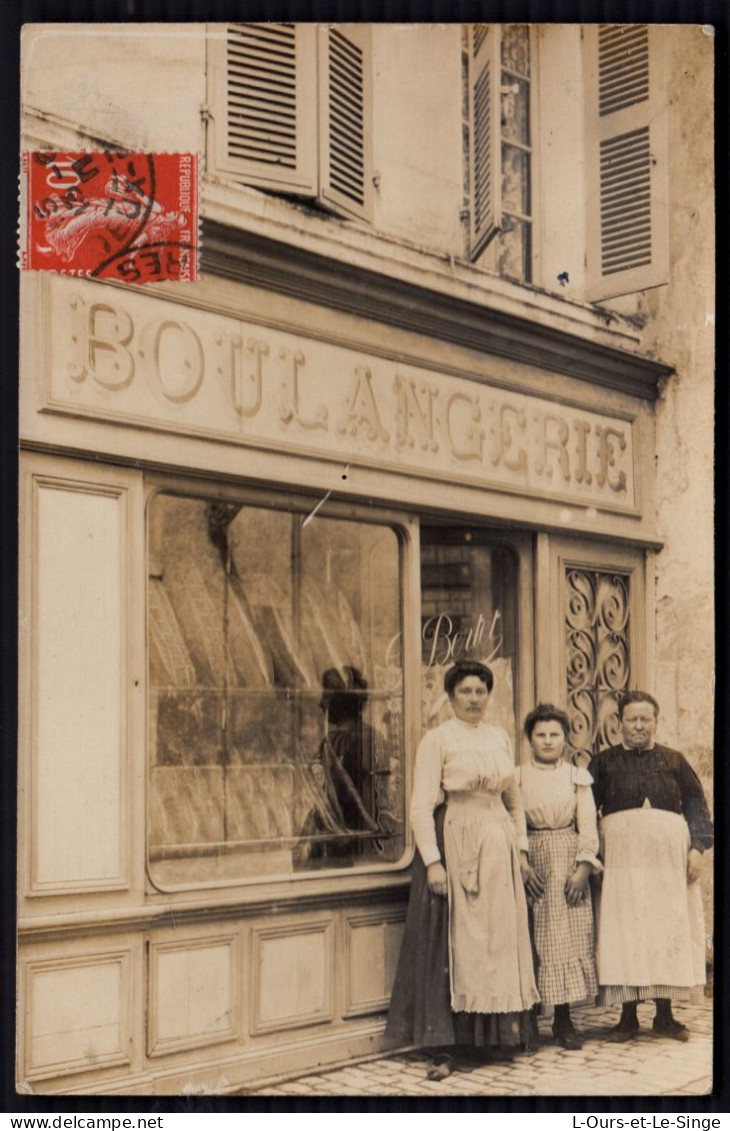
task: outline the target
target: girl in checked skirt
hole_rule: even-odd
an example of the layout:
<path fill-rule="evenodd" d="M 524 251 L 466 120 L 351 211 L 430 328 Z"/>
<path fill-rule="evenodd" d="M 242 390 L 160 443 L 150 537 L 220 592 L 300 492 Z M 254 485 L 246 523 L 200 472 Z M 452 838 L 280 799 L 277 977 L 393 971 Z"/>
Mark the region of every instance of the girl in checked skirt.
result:
<path fill-rule="evenodd" d="M 525 719 L 524 730 L 532 748 L 532 759 L 516 770 L 527 821 L 529 845 L 528 868 L 522 872 L 531 909 L 537 984 L 543 1006 L 554 1007 L 553 1034 L 557 1042 L 566 1049 L 580 1049 L 583 1044 L 570 1016 L 570 1005 L 596 997 L 598 990 L 594 951 L 594 928 L 589 886 L 589 876 L 603 869 L 597 857 L 599 842 L 591 774 L 563 759 L 570 724 L 566 714 L 551 704 L 539 704 Z"/>

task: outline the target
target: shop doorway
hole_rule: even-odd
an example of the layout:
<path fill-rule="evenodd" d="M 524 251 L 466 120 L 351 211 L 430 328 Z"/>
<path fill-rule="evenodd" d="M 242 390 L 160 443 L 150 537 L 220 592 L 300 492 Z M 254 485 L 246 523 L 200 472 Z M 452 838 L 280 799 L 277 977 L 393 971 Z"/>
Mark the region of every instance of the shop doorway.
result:
<path fill-rule="evenodd" d="M 498 534 L 473 527 L 422 524 L 420 546 L 421 598 L 421 653 L 422 731 L 430 729 L 450 717 L 450 707 L 443 689 L 443 676 L 455 661 L 474 660 L 488 665 L 494 674 L 494 686 L 488 707 L 487 721 L 503 727 L 517 747 L 518 732 L 520 653 L 520 548 Z"/>

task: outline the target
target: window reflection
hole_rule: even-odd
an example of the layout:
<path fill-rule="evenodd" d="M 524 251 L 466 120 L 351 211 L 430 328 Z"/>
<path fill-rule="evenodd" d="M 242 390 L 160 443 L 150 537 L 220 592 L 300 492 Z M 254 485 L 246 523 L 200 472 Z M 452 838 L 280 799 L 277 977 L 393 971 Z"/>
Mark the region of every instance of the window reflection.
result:
<path fill-rule="evenodd" d="M 529 76 L 530 72 L 529 27 L 523 24 L 503 24 L 501 30 L 501 57 L 503 66 L 518 74 Z"/>
<path fill-rule="evenodd" d="M 501 85 L 502 229 L 497 239 L 497 268 L 500 274 L 528 282 L 532 279 L 532 221 L 530 89 L 530 32 L 526 25 L 501 25 Z"/>
<path fill-rule="evenodd" d="M 391 528 L 318 516 L 305 527 L 303 514 L 212 500 L 160 494 L 151 501 L 149 515 L 150 870 L 161 886 L 398 859 L 403 850 L 402 693 L 398 538 Z"/>
<path fill-rule="evenodd" d="M 322 679 L 323 692 L 319 705 L 325 714 L 325 734 L 320 744 L 317 758 L 311 765 L 322 791 L 321 804 L 310 811 L 304 834 L 308 836 L 318 833 L 348 834 L 356 832 L 382 835 L 383 830 L 374 815 L 380 811 L 380 792 L 376 778 L 390 776 L 386 744 L 382 734 L 363 719 L 368 702 L 367 683 L 358 669 L 347 666 L 341 671 L 333 668 L 324 672 Z M 353 851 L 363 852 L 365 841 L 353 846 L 346 834 L 341 840 L 326 838 L 315 841 L 310 850 L 311 858 L 348 856 Z"/>

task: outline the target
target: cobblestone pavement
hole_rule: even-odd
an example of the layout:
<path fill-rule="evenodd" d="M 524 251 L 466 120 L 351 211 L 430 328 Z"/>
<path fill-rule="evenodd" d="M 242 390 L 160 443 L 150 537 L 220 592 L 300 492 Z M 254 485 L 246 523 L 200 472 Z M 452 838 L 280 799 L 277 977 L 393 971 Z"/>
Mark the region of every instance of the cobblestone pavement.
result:
<path fill-rule="evenodd" d="M 411 1096 L 415 1097 L 476 1096 L 701 1096 L 710 1093 L 712 1066 L 712 1012 L 709 998 L 700 1006 L 675 1006 L 675 1016 L 691 1029 L 691 1038 L 686 1044 L 652 1034 L 653 1004 L 638 1007 L 642 1032 L 637 1039 L 622 1045 L 605 1041 L 605 1030 L 618 1019 L 618 1009 L 586 1008 L 573 1010 L 576 1027 L 581 1030 L 585 1041 L 582 1051 L 567 1051 L 553 1044 L 549 1019 L 540 1019 L 540 1050 L 532 1055 L 518 1054 L 508 1063 L 477 1067 L 470 1071 L 457 1071 L 443 1081 L 428 1081 L 425 1075 L 430 1062 L 423 1052 L 392 1054 L 245 1091 L 248 1095 L 304 1097 Z"/>

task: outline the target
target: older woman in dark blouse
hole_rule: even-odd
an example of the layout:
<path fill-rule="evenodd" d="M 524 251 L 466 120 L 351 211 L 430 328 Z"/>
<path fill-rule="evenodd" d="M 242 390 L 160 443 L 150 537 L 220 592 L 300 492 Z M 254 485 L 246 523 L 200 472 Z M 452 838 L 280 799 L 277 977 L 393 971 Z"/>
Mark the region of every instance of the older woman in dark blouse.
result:
<path fill-rule="evenodd" d="M 637 1002 L 654 998 L 656 1004 L 654 1032 L 681 1041 L 688 1040 L 688 1029 L 672 1016 L 672 1001 L 691 1000 L 692 991 L 704 983 L 704 930 L 699 875 L 701 853 L 713 843 L 712 825 L 701 784 L 683 754 L 653 741 L 660 705 L 645 691 L 628 692 L 619 703 L 622 743 L 599 753 L 590 763 L 596 806 L 601 816 L 604 873 L 598 922 L 597 960 L 602 1003 L 622 1003 L 621 1020 L 609 1033 L 613 1041 L 628 1041 L 638 1034 Z"/>

